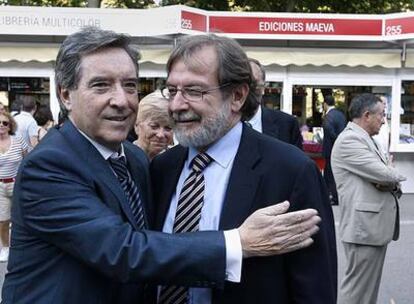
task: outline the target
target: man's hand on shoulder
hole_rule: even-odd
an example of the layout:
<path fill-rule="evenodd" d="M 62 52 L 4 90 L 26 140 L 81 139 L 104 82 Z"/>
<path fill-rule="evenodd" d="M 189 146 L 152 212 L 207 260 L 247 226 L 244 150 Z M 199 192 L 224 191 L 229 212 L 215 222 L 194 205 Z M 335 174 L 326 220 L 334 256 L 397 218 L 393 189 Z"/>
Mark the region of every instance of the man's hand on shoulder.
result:
<path fill-rule="evenodd" d="M 321 220 L 316 210 L 309 209 L 286 213 L 289 207 L 289 202 L 286 201 L 266 208 L 258 210 L 248 217 L 242 225 L 238 229 L 240 236 L 244 258 L 255 256 L 267 256 L 281 254 L 304 248 L 310 246 L 313 242 L 311 236 L 316 233 L 319 229 L 317 225 Z"/>

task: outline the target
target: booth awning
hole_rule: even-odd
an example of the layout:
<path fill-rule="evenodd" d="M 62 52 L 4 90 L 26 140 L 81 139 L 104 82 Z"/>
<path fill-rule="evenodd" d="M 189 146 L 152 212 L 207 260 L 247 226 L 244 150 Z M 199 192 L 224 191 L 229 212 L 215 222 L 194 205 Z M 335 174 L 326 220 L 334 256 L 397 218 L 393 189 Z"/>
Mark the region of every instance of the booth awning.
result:
<path fill-rule="evenodd" d="M 405 67 L 408 68 L 414 68 L 414 50 L 410 49 L 411 50 L 407 50 L 405 61 Z"/>
<path fill-rule="evenodd" d="M 258 60 L 265 66 L 270 65 L 288 66 L 290 65 L 303 66 L 307 65 L 318 66 L 347 66 L 351 67 L 360 66 L 372 67 L 377 66 L 387 68 L 397 68 L 401 67 L 401 56 L 399 50 L 370 50 L 340 49 L 304 49 L 269 48 L 265 49 L 247 49 L 247 55 Z M 0 46 L 0 62 L 16 61 L 23 62 L 35 61 L 40 62 L 50 62 L 55 60 L 58 51 L 57 47 L 28 46 L 24 47 L 18 46 Z M 166 64 L 171 50 L 166 48 L 158 49 L 142 49 L 141 52 L 142 57 L 140 62 L 150 62 L 162 65 Z M 407 53 L 406 66 L 414 67 L 414 53 Z"/>
<path fill-rule="evenodd" d="M 58 51 L 57 47 L 30 46 L 22 47 L 18 46 L 0 46 L 0 62 L 16 61 L 23 62 L 35 61 L 40 62 L 46 62 L 55 61 Z"/>
<path fill-rule="evenodd" d="M 377 66 L 387 68 L 397 68 L 401 67 L 400 50 L 369 50 L 347 49 L 301 49 L 297 50 L 293 49 L 275 49 L 271 50 L 247 50 L 248 56 L 257 59 L 264 65 L 271 65 L 273 64 L 283 66 L 293 65 L 300 66 L 310 65 L 315 66 L 322 66 L 326 65 L 331 66 L 347 66 L 352 67 L 359 66 L 372 67 Z"/>

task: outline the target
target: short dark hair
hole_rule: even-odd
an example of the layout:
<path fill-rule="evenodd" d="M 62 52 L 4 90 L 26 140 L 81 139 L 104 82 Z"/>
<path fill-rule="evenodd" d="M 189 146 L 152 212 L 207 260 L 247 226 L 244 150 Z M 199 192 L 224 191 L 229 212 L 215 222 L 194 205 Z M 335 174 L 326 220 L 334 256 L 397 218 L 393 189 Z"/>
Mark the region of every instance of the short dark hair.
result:
<path fill-rule="evenodd" d="M 17 97 L 20 99 L 21 103 L 21 110 L 28 112 L 30 112 L 33 110 L 35 110 L 37 105 L 34 97 L 32 96 L 26 95 L 25 95 Z"/>
<path fill-rule="evenodd" d="M 57 57 L 55 67 L 55 82 L 57 95 L 63 115 L 67 115 L 67 111 L 60 99 L 59 92 L 61 88 L 72 89 L 76 89 L 81 76 L 81 61 L 83 56 L 104 49 L 114 47 L 124 49 L 128 54 L 132 60 L 136 68 L 137 76 L 138 78 L 138 60 L 141 58 L 139 52 L 130 45 L 131 41 L 129 36 L 123 34 L 119 34 L 112 31 L 104 30 L 91 26 L 85 27 L 79 31 L 68 36 L 61 45 Z"/>
<path fill-rule="evenodd" d="M 258 66 L 260 70 L 262 77 L 262 81 L 265 82 L 266 78 L 266 72 L 262 64 L 257 60 L 253 58 L 248 58 L 249 62 L 254 64 Z"/>
<path fill-rule="evenodd" d="M 256 84 L 252 76 L 252 72 L 248 58 L 239 43 L 232 39 L 225 37 L 212 34 L 202 35 L 188 36 L 181 38 L 172 52 L 167 63 L 167 74 L 170 73 L 173 65 L 176 61 L 182 59 L 187 62 L 192 58 L 193 54 L 202 48 L 208 46 L 213 46 L 216 50 L 218 61 L 218 67 L 217 76 L 219 85 L 230 83 L 231 85 L 220 90 L 225 94 L 235 87 L 242 84 L 247 84 L 249 88 L 249 93 L 243 106 L 240 111 L 242 115 L 242 120 L 252 116 L 256 111 L 257 97 L 255 93 Z"/>
<path fill-rule="evenodd" d="M 333 96 L 332 95 L 328 95 L 324 97 L 324 103 L 325 103 L 329 106 L 334 106 L 335 104 L 335 100 Z"/>
<path fill-rule="evenodd" d="M 378 103 L 382 103 L 382 100 L 377 96 L 371 93 L 365 93 L 358 95 L 352 99 L 351 103 L 348 110 L 350 119 L 352 120 L 356 118 L 361 118 L 364 112 L 366 111 L 373 112 L 375 107 Z"/>
<path fill-rule="evenodd" d="M 34 118 L 39 126 L 43 126 L 50 121 L 53 121 L 53 116 L 51 111 L 49 107 L 47 106 L 39 106 L 37 110 L 34 115 Z"/>

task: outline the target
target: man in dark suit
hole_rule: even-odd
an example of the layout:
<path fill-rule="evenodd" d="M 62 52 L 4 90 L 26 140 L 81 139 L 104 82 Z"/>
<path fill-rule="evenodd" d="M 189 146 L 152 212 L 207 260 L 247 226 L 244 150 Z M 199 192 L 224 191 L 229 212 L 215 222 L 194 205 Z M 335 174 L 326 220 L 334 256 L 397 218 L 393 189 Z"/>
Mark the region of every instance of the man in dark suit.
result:
<path fill-rule="evenodd" d="M 331 161 L 331 154 L 334 143 L 339 134 L 342 132 L 346 125 L 346 118 L 343 112 L 335 108 L 335 100 L 332 95 L 328 95 L 324 97 L 323 108 L 324 106 L 325 116 L 323 122 L 323 130 L 324 132 L 322 153 L 325 160 L 324 179 L 328 188 L 330 199 L 332 205 L 338 205 L 338 197 L 335 180 L 332 172 Z"/>
<path fill-rule="evenodd" d="M 167 64 L 168 75 L 166 88 L 162 90 L 163 96 L 170 101 L 170 111 L 175 122 L 174 131 L 180 144 L 155 158 L 151 164 L 151 168 L 157 212 L 156 227 L 166 232 L 175 232 L 183 220 L 182 209 L 198 215 L 192 223 L 194 229 L 207 230 L 230 229 L 239 225 L 255 210 L 279 201 L 290 200 L 292 210 L 311 208 L 317 209 L 322 219 L 320 230 L 314 237 L 314 244 L 310 247 L 294 253 L 272 257 L 251 258 L 244 260 L 240 285 L 227 282 L 223 290 L 204 288 L 187 290 L 190 304 L 207 303 L 233 304 L 254 303 L 317 303 L 332 304 L 336 302 L 337 273 L 336 266 L 336 250 L 333 217 L 322 178 L 315 164 L 298 149 L 291 145 L 261 134 L 241 122 L 254 111 L 256 102 L 255 87 L 248 59 L 238 43 L 228 38 L 211 35 L 184 37 L 172 52 Z M 193 189 L 189 181 L 194 179 L 194 162 L 198 162 L 201 154 L 207 164 L 196 175 L 201 181 L 194 196 L 202 203 L 186 207 Z M 165 303 L 163 293 L 164 287 L 159 287 L 159 303 Z"/>
<path fill-rule="evenodd" d="M 242 256 L 269 255 L 300 248 L 311 244 L 310 234 L 316 231 L 316 211 L 308 210 L 304 212 L 271 216 L 287 211 L 287 204 L 260 210 L 237 229 L 223 232 L 199 232 L 191 234 L 171 235 L 147 230 L 151 225 L 151 200 L 147 161 L 143 151 L 124 140 L 135 120 L 138 102 L 138 52 L 132 49 L 128 37 L 95 28 L 87 28 L 67 37 L 60 48 L 56 62 L 56 90 L 63 110 L 68 113 L 68 118 L 61 128 L 51 130 L 38 146 L 23 161 L 16 180 L 12 211 L 11 252 L 2 294 L 2 303 L 70 303 L 123 303 L 143 303 L 140 282 L 172 283 L 196 286 L 223 287 L 225 279 L 238 281 L 231 271 L 240 271 Z M 262 221 L 268 227 L 264 230 L 256 225 Z M 257 248 L 264 242 L 266 249 Z M 236 245 L 236 254 L 230 255 L 234 249 Z M 288 240 L 287 249 L 283 244 Z"/>
<path fill-rule="evenodd" d="M 252 58 L 248 58 L 250 63 L 254 80 L 256 83 L 256 87 L 255 91 L 258 97 L 254 113 L 250 119 L 249 117 L 249 124 L 257 131 L 288 143 L 295 145 L 302 150 L 302 145 L 303 139 L 300 131 L 298 122 L 296 118 L 282 111 L 268 109 L 262 105 L 262 98 L 264 94 L 265 81 L 266 75 L 265 70 L 258 60 Z"/>

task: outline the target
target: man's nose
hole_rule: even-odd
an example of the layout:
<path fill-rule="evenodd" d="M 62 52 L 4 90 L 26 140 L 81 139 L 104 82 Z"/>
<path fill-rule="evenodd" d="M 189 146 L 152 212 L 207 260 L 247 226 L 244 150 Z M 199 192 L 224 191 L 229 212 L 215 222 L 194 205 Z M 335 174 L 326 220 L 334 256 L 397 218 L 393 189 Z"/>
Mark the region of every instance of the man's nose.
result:
<path fill-rule="evenodd" d="M 125 90 L 122 85 L 118 84 L 116 84 L 113 89 L 111 93 L 111 101 L 110 99 L 111 105 L 121 106 L 124 106 L 128 104 L 128 94 Z"/>
<path fill-rule="evenodd" d="M 187 100 L 184 98 L 181 91 L 177 91 L 176 95 L 169 101 L 169 108 L 171 112 L 174 112 L 186 110 L 189 108 Z"/>

